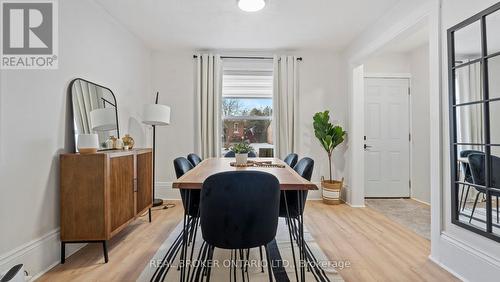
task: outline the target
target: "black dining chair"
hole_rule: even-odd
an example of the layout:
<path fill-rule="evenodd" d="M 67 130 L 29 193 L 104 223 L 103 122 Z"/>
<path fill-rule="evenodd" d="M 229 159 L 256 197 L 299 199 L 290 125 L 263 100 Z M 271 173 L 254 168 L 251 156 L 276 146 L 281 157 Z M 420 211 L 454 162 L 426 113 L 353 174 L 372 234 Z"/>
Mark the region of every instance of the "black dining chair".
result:
<path fill-rule="evenodd" d="M 208 260 L 212 260 L 214 248 L 228 249 L 235 254 L 239 249 L 241 259 L 243 250 L 264 246 L 268 262 L 270 262 L 269 253 L 267 246 L 276 236 L 278 224 L 280 193 L 280 186 L 277 178 L 269 173 L 254 171 L 232 171 L 214 174 L 204 181 L 201 196 L 200 217 L 202 237 L 209 246 Z M 267 263 L 270 281 L 272 281 L 271 264 Z M 208 269 L 207 279 L 210 277 L 210 267 Z M 244 271 L 242 267 L 242 276 Z"/>
<path fill-rule="evenodd" d="M 236 152 L 231 151 L 227 152 L 224 156 L 226 158 L 233 158 L 235 157 L 235 153 Z M 256 156 L 255 152 L 249 152 L 248 155 L 248 157 L 253 158 L 257 157 Z"/>
<path fill-rule="evenodd" d="M 195 167 L 196 166 L 202 161 L 201 157 L 198 156 L 198 155 L 194 153 L 189 153 L 191 154 L 188 154 L 187 158 L 190 163 Z"/>
<path fill-rule="evenodd" d="M 285 157 L 283 161 L 289 166 L 293 168 L 294 168 L 297 163 L 298 159 L 298 155 L 294 153 L 290 153 Z"/>
<path fill-rule="evenodd" d="M 303 214 L 308 193 L 306 189 L 305 191 L 282 191 L 280 197 L 280 204 L 279 217 L 285 218 L 289 233 L 295 270 L 297 280 L 298 282 L 298 277 L 297 266 L 293 244 L 293 238 L 298 239 L 298 229 L 296 220 L 300 222 L 300 220 Z M 314 167 L 314 160 L 310 158 L 306 157 L 300 160 L 293 168 L 300 176 L 309 181 L 311 180 Z"/>
<path fill-rule="evenodd" d="M 186 232 L 187 236 L 187 245 L 192 243 L 191 250 L 191 260 L 193 256 L 196 237 L 199 221 L 200 190 L 191 189 L 189 190 L 183 189 L 179 189 L 185 213 L 185 217 L 187 224 L 182 232 Z M 173 161 L 176 177 L 179 178 L 190 170 L 194 168 L 194 167 L 186 158 L 182 157 L 178 157 Z M 181 252 L 181 256 L 183 256 L 185 252 Z"/>
<path fill-rule="evenodd" d="M 463 184 L 462 186 L 460 198 L 459 207 L 461 206 L 462 208 L 462 212 L 465 208 L 465 205 L 467 201 L 468 196 L 470 189 L 470 185 Z M 468 183 L 473 183 L 472 175 L 470 171 L 470 167 L 468 163 L 464 162 L 461 162 L 461 168 L 462 172 L 464 175 L 464 181 Z M 485 154 L 481 151 L 473 150 L 464 150 L 459 153 L 460 158 L 467 158 L 471 154 Z M 465 194 L 465 198 L 463 198 L 464 196 L 464 190 L 467 185 L 467 189 Z"/>
<path fill-rule="evenodd" d="M 476 185 L 485 186 L 486 183 L 485 178 L 485 160 L 486 158 L 484 153 L 479 154 L 470 154 L 468 158 L 471 174 L 472 174 L 473 182 Z M 495 156 L 491 156 L 491 186 L 493 187 L 500 188 L 500 158 Z M 469 224 L 472 220 L 477 204 L 480 194 L 484 194 L 487 192 L 484 188 L 473 186 L 477 191 L 477 193 L 469 221 Z M 491 196 L 496 196 L 497 223 L 500 223 L 499 214 L 499 202 L 500 192 L 490 191 Z"/>

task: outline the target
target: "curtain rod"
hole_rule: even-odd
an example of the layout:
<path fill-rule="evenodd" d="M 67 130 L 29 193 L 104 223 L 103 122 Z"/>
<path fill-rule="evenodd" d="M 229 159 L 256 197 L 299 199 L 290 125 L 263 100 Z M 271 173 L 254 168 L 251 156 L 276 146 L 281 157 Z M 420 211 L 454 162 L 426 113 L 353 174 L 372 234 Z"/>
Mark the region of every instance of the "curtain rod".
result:
<path fill-rule="evenodd" d="M 259 57 L 241 56 L 221 56 L 221 59 L 256 59 L 267 60 L 271 60 L 274 58 L 272 57 Z M 302 61 L 302 57 L 298 57 L 297 59 L 298 61 Z M 193 58 L 198 58 L 198 55 L 193 55 Z"/>

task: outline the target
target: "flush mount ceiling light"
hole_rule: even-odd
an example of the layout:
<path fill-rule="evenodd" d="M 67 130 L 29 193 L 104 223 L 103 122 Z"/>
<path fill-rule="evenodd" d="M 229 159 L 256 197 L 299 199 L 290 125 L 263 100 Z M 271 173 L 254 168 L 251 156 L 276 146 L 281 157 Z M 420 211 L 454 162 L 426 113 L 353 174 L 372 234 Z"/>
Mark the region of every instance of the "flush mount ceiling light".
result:
<path fill-rule="evenodd" d="M 266 0 L 238 0 L 238 7 L 242 10 L 248 12 L 255 12 L 260 10 L 264 8 L 266 4 L 265 1 Z"/>

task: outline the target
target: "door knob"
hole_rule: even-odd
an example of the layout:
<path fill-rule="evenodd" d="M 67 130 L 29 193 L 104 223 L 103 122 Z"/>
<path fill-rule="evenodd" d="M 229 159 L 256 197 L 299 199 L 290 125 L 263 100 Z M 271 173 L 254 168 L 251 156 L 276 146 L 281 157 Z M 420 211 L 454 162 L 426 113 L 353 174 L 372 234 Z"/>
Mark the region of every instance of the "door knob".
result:
<path fill-rule="evenodd" d="M 373 146 L 371 146 L 364 144 L 364 149 L 366 150 L 372 147 Z"/>

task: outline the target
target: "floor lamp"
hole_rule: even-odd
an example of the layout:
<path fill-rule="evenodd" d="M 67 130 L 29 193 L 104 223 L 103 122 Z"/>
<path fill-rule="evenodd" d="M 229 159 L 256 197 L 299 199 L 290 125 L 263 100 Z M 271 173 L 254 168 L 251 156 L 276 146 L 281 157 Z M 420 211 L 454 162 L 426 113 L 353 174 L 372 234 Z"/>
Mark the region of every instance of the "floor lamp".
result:
<path fill-rule="evenodd" d="M 156 97 L 155 104 L 150 104 L 144 105 L 143 114 L 143 123 L 147 125 L 151 125 L 153 129 L 153 207 L 161 206 L 164 200 L 155 198 L 155 177 L 156 141 L 156 126 L 164 126 L 170 124 L 170 107 L 164 105 L 158 104 L 159 92 L 157 92 Z"/>

